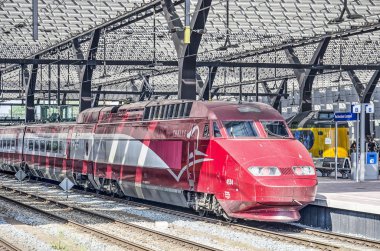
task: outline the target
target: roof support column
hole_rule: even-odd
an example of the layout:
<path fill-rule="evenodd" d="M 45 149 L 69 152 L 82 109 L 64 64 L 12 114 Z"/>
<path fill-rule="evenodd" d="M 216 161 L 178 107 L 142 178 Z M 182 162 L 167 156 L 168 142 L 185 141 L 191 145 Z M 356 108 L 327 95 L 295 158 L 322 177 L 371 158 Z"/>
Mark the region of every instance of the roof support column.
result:
<path fill-rule="evenodd" d="M 95 95 L 94 99 L 92 103 L 92 107 L 98 107 L 99 102 L 100 98 L 101 91 L 102 87 L 100 84 L 97 89 L 97 91 Z"/>
<path fill-rule="evenodd" d="M 211 90 L 217 73 L 218 67 L 214 66 L 216 67 L 209 67 L 209 73 L 206 81 L 201 90 L 199 94 L 199 97 L 204 100 L 210 100 L 212 99 Z"/>
<path fill-rule="evenodd" d="M 30 77 L 28 78 L 28 82 L 26 92 L 26 97 L 25 116 L 26 114 L 25 121 L 26 123 L 35 121 L 35 107 L 34 100 L 35 90 L 37 78 L 38 68 L 38 64 L 33 64 L 32 67 Z M 39 56 L 36 56 L 35 59 L 39 59 Z"/>
<path fill-rule="evenodd" d="M 149 81 L 149 76 L 142 76 L 142 87 L 140 91 L 140 94 L 139 101 L 144 101 L 146 97 L 149 101 L 152 95 L 153 89 L 150 84 Z"/>
<path fill-rule="evenodd" d="M 308 69 L 306 70 L 294 70 L 295 74 L 300 86 L 300 93 L 299 112 L 310 111 L 312 110 L 312 87 L 315 77 L 319 70 L 313 69 Z M 310 64 L 316 65 L 321 64 L 321 62 L 329 44 L 331 37 L 325 37 L 319 44 L 310 61 Z M 287 54 L 288 60 L 292 63 L 299 64 L 300 62 L 294 51 L 292 47 L 289 47 L 285 49 L 286 56 Z"/>
<path fill-rule="evenodd" d="M 80 112 L 86 109 L 91 108 L 91 96 L 92 78 L 93 72 L 96 66 L 91 66 L 87 64 L 81 69 L 80 76 L 80 91 L 79 110 Z M 92 60 L 96 58 L 96 55 L 100 38 L 101 33 L 101 29 L 96 29 L 93 33 L 91 39 L 89 49 L 87 55 L 87 60 Z"/>
<path fill-rule="evenodd" d="M 286 94 L 287 88 L 287 79 L 283 79 L 281 82 L 279 89 L 277 91 L 277 96 L 272 100 L 271 105 L 273 108 L 277 110 L 281 113 L 280 109 L 282 108 L 280 107 L 281 101 L 281 97 L 285 95 L 283 94 Z"/>
<path fill-rule="evenodd" d="M 170 30 L 173 31 L 172 38 L 177 52 L 179 69 L 178 90 L 178 99 L 196 99 L 197 82 L 200 79 L 196 71 L 196 64 L 197 54 L 204 30 L 212 0 L 199 0 L 192 16 L 190 27 L 191 31 L 190 42 L 189 44 L 184 44 L 184 27 L 179 17 L 171 0 L 162 0 L 162 3 L 164 11 Z"/>
<path fill-rule="evenodd" d="M 372 96 L 373 93 L 380 78 L 380 70 L 375 71 L 371 78 L 366 86 L 361 82 L 353 70 L 351 70 L 347 72 L 349 76 L 354 85 L 356 91 L 359 97 L 360 104 L 361 103 L 370 103 Z M 366 114 L 365 119 L 366 120 L 365 125 L 365 135 L 371 135 L 370 120 L 370 114 Z"/>

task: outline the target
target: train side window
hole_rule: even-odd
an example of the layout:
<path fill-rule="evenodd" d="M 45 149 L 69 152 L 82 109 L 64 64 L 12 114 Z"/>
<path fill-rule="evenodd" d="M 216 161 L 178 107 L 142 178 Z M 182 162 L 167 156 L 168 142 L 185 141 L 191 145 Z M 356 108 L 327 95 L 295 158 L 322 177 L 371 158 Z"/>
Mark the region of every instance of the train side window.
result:
<path fill-rule="evenodd" d="M 57 140 L 53 140 L 52 145 L 52 151 L 53 153 L 57 153 L 58 151 L 58 141 Z"/>
<path fill-rule="evenodd" d="M 0 140 L 0 149 L 2 149 L 2 140 Z"/>
<path fill-rule="evenodd" d="M 14 138 L 12 141 L 11 139 L 11 150 L 15 150 L 16 146 L 16 142 Z"/>
<path fill-rule="evenodd" d="M 3 139 L 3 149 L 6 149 L 6 144 L 7 140 L 5 139 Z"/>
<path fill-rule="evenodd" d="M 153 119 L 157 119 L 159 114 L 160 108 L 161 107 L 156 106 L 155 109 Z"/>
<path fill-rule="evenodd" d="M 180 106 L 180 110 L 178 114 L 178 117 L 182 118 L 183 116 L 184 118 L 184 114 L 185 108 L 186 108 L 188 103 L 184 103 L 186 104 L 181 104 Z"/>
<path fill-rule="evenodd" d="M 51 141 L 49 140 L 47 141 L 46 142 L 46 152 L 51 152 Z"/>
<path fill-rule="evenodd" d="M 33 145 L 33 140 L 29 140 L 28 145 L 28 149 L 31 153 L 33 151 L 33 147 L 34 143 Z"/>
<path fill-rule="evenodd" d="M 323 131 L 318 131 L 318 135 L 323 135 Z"/>
<path fill-rule="evenodd" d="M 39 151 L 39 142 L 40 141 L 36 140 L 34 142 L 34 151 L 37 151 L 35 152 Z"/>
<path fill-rule="evenodd" d="M 190 115 L 190 114 L 192 107 L 192 103 L 187 103 L 187 105 L 185 111 L 184 117 L 189 117 Z"/>
<path fill-rule="evenodd" d="M 214 135 L 213 133 L 214 137 L 218 138 L 221 137 L 222 137 L 220 130 L 216 122 L 213 122 L 213 131 Z"/>
<path fill-rule="evenodd" d="M 203 137 L 205 138 L 209 138 L 210 135 L 209 130 L 209 126 L 207 123 L 204 127 Z"/>
<path fill-rule="evenodd" d="M 44 153 L 45 151 L 45 142 L 46 141 L 42 140 L 40 142 L 40 152 Z"/>
<path fill-rule="evenodd" d="M 162 119 L 163 117 L 164 110 L 164 106 L 160 106 L 159 108 L 158 119 Z"/>
<path fill-rule="evenodd" d="M 150 107 L 149 118 L 149 120 L 152 120 L 154 116 L 155 108 L 157 107 Z"/>
<path fill-rule="evenodd" d="M 65 151 L 64 146 L 64 145 L 63 141 L 59 141 L 59 149 L 58 150 L 60 154 L 64 154 L 65 153 L 64 149 Z"/>
<path fill-rule="evenodd" d="M 163 114 L 162 118 L 165 119 L 167 118 L 168 106 L 169 105 L 165 105 L 164 108 Z"/>
<path fill-rule="evenodd" d="M 151 111 L 150 107 L 145 107 L 144 114 L 144 118 L 142 119 L 147 120 L 149 119 L 150 111 Z"/>
<path fill-rule="evenodd" d="M 169 105 L 168 109 L 167 116 L 168 119 L 172 118 L 173 114 L 173 109 L 174 105 Z"/>

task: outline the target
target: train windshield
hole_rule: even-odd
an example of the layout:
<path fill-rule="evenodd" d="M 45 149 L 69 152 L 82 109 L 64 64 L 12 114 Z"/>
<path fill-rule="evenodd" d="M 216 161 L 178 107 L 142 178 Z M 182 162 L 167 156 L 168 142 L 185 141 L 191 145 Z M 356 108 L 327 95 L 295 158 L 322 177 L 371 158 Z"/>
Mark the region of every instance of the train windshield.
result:
<path fill-rule="evenodd" d="M 229 136 L 233 138 L 244 137 L 257 137 L 258 135 L 256 130 L 255 129 L 252 121 L 224 121 L 223 124 Z"/>
<path fill-rule="evenodd" d="M 262 124 L 265 130 L 269 137 L 273 137 L 288 138 L 289 136 L 289 134 L 286 126 L 284 122 L 282 121 L 261 121 Z"/>

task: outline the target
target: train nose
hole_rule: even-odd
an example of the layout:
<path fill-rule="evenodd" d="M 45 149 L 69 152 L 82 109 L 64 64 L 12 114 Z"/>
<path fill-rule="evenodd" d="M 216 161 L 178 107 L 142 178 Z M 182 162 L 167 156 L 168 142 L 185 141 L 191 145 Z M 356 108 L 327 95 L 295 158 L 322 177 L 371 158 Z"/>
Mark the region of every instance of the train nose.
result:
<path fill-rule="evenodd" d="M 293 221 L 298 220 L 299 216 L 298 210 L 315 199 L 317 181 L 312 160 L 306 149 L 296 140 L 261 140 L 247 144 L 247 142 L 239 144 L 239 150 L 237 147 L 229 149 L 232 157 L 237 161 L 240 166 L 240 171 L 239 188 L 242 194 L 240 202 L 236 202 L 236 206 L 230 209 L 231 215 L 259 220 L 276 221 Z"/>

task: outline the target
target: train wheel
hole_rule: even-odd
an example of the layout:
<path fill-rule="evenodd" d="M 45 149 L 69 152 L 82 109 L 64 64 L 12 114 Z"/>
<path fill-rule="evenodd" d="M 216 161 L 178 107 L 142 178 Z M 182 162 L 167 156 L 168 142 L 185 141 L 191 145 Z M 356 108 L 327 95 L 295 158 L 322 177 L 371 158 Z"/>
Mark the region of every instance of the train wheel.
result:
<path fill-rule="evenodd" d="M 198 210 L 198 212 L 199 216 L 203 217 L 207 216 L 208 212 L 205 210 Z"/>
<path fill-rule="evenodd" d="M 226 212 L 223 211 L 222 216 L 226 222 L 230 223 L 234 221 L 234 219 L 228 216 Z"/>

